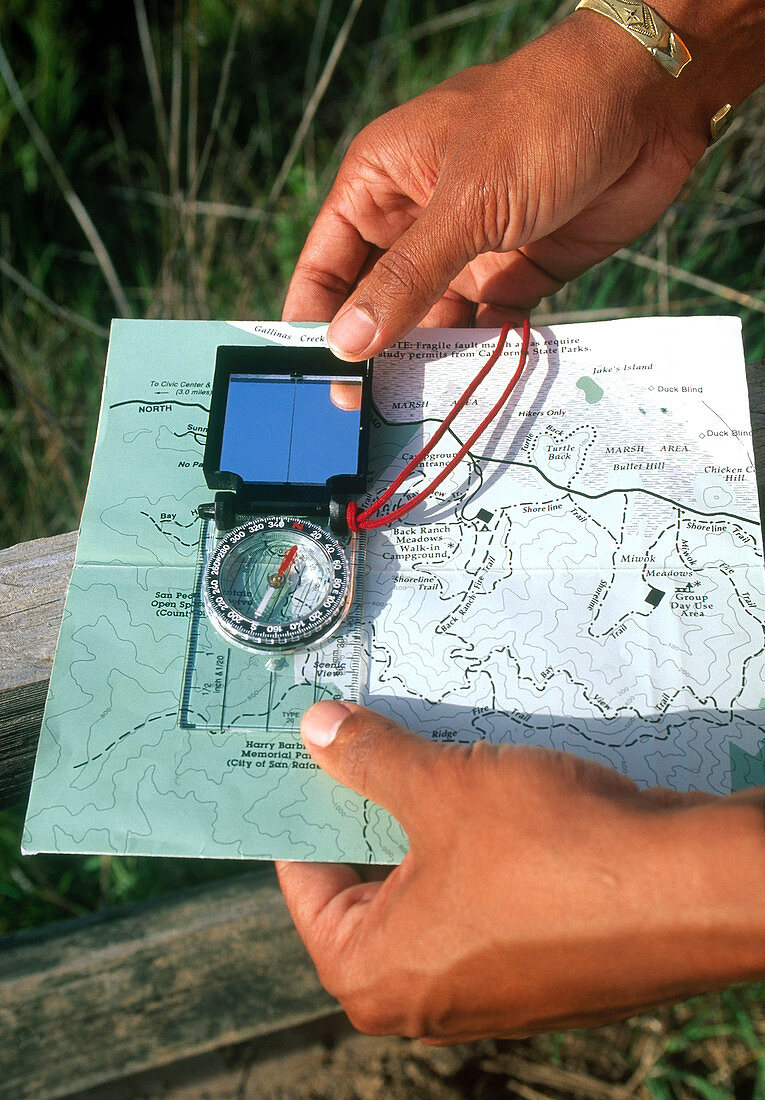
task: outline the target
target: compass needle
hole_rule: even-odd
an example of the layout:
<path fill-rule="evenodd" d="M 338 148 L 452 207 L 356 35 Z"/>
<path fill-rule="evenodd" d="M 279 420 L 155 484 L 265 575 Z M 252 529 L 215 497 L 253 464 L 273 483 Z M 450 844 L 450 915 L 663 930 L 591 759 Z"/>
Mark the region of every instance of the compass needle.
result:
<path fill-rule="evenodd" d="M 267 589 L 254 613 L 254 618 L 259 619 L 263 617 L 266 609 L 270 603 L 274 593 L 272 588 Z"/>
<path fill-rule="evenodd" d="M 297 559 L 297 546 L 293 545 L 286 551 L 276 572 L 269 574 L 267 569 L 265 572 L 267 587 L 254 613 L 254 619 L 262 618 L 273 597 L 277 593 L 283 592 L 291 569 Z"/>

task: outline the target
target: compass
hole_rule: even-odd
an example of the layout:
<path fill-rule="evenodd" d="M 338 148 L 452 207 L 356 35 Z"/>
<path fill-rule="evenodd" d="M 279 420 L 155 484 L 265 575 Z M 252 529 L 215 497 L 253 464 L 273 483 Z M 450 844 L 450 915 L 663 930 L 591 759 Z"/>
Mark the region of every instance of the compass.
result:
<path fill-rule="evenodd" d="M 208 488 L 217 490 L 214 502 L 197 507 L 202 520 L 201 588 L 204 609 L 214 628 L 232 645 L 273 655 L 295 652 L 334 633 L 351 608 L 359 540 L 346 523 L 347 501 L 366 488 L 371 399 L 371 364 L 346 363 L 335 358 L 327 346 L 222 345 L 217 350 L 203 463 Z"/>
<path fill-rule="evenodd" d="M 202 584 L 203 601 L 208 617 L 227 640 L 247 649 L 273 653 L 289 653 L 329 636 L 342 620 L 352 597 L 351 571 L 346 553 L 340 542 L 329 530 L 307 519 L 282 516 L 265 516 L 245 522 L 220 539 L 206 562 Z"/>

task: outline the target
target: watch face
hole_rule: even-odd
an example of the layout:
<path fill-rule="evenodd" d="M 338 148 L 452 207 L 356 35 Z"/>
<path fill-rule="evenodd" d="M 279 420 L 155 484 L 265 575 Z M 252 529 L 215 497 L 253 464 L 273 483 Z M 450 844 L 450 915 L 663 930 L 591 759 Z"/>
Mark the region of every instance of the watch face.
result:
<path fill-rule="evenodd" d="M 214 626 L 227 640 L 245 648 L 268 652 L 290 652 L 325 637 L 339 624 L 348 606 L 351 593 L 351 575 L 348 559 L 342 546 L 330 532 L 311 521 L 292 517 L 264 516 L 244 523 L 223 537 L 212 552 L 204 570 L 203 595 L 205 609 Z"/>

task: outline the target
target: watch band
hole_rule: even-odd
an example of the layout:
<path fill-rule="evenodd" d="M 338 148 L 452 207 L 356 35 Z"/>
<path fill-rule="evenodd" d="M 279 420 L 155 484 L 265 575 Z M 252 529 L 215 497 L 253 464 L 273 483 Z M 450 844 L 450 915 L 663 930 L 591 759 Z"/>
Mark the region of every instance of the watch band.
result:
<path fill-rule="evenodd" d="M 587 9 L 600 13 L 618 24 L 644 46 L 667 72 L 676 78 L 691 59 L 690 53 L 682 40 L 649 5 L 639 0 L 628 2 L 621 0 L 579 0 L 575 10 Z"/>

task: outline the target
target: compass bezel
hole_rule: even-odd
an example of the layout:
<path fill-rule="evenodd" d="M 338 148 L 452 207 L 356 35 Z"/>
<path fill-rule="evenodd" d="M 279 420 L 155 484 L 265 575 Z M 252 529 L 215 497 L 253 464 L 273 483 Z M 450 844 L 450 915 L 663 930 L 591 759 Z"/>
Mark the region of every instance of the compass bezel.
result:
<path fill-rule="evenodd" d="M 202 591 L 205 610 L 212 623 L 228 641 L 248 650 L 272 653 L 288 653 L 304 648 L 314 642 L 327 638 L 341 623 L 352 596 L 352 577 L 349 559 L 342 545 L 331 532 L 311 520 L 300 517 L 268 515 L 250 519 L 239 525 L 219 540 L 206 563 L 203 574 Z M 284 623 L 264 623 L 248 617 L 234 606 L 221 585 L 220 578 L 227 561 L 243 542 L 268 533 L 290 532 L 298 544 L 307 539 L 322 553 L 327 562 L 329 593 L 317 608 Z"/>

